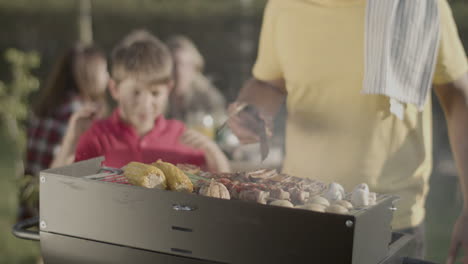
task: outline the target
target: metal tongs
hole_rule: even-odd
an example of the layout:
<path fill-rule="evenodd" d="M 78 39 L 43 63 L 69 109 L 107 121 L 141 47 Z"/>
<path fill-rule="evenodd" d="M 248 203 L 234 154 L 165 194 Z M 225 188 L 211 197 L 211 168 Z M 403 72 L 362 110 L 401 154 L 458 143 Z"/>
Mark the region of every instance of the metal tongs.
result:
<path fill-rule="evenodd" d="M 83 178 L 95 180 L 100 180 L 105 178 L 110 175 L 123 175 L 124 172 L 123 169 L 110 167 L 104 166 L 101 165 L 101 167 L 97 174 L 88 176 L 84 176 Z"/>
<path fill-rule="evenodd" d="M 263 129 L 262 128 L 259 132 L 260 142 L 260 150 L 262 162 L 266 159 L 269 153 L 269 147 L 267 133 L 267 128 L 265 123 L 263 119 L 259 118 L 258 111 L 253 105 L 244 102 L 244 103 L 239 104 L 235 110 L 230 114 L 226 120 L 218 129 L 216 133 L 219 134 L 227 125 L 230 119 L 235 116 L 244 111 L 252 113 L 253 116 L 257 117 L 256 120 L 260 125 Z"/>

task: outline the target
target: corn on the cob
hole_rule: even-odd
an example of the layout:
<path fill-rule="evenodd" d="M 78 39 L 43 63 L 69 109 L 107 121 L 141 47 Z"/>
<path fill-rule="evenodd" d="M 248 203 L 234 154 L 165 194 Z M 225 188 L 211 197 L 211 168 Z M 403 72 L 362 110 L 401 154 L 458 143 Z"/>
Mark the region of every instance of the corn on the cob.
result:
<path fill-rule="evenodd" d="M 134 185 L 148 188 L 152 188 L 167 189 L 167 183 L 165 175 L 161 170 L 156 167 L 147 164 L 136 162 L 131 162 L 123 168 L 124 174 L 129 182 Z"/>
<path fill-rule="evenodd" d="M 160 160 L 151 164 L 156 167 L 163 171 L 166 177 L 168 188 L 171 190 L 183 192 L 193 192 L 193 185 L 191 181 L 186 174 L 174 165 L 170 163 L 164 162 Z"/>

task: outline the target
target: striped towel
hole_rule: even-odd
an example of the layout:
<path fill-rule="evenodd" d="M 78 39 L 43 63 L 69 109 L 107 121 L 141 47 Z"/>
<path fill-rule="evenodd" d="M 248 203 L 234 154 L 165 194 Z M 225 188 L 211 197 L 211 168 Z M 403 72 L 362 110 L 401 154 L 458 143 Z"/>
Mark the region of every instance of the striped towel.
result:
<path fill-rule="evenodd" d="M 365 70 L 364 87 L 362 92 L 366 94 L 379 94 L 388 96 L 390 100 L 390 112 L 403 120 L 405 104 L 409 103 L 416 105 L 421 112 L 429 94 L 435 69 L 440 35 L 440 20 L 437 0 L 368 0 L 366 13 Z"/>

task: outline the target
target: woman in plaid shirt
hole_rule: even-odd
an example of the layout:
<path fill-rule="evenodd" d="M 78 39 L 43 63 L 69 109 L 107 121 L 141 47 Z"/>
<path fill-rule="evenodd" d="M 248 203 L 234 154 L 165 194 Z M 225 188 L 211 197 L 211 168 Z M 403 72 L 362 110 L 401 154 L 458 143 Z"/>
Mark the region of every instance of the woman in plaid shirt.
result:
<path fill-rule="evenodd" d="M 106 57 L 100 50 L 93 46 L 86 46 L 77 44 L 66 52 L 56 63 L 44 87 L 40 92 L 27 123 L 27 149 L 25 163 L 25 175 L 39 176 L 39 172 L 52 166 L 55 156 L 59 149 L 64 135 L 68 126 L 69 120 L 74 113 L 85 106 L 99 107 L 98 117 L 104 117 L 107 112 L 105 93 L 109 77 Z M 18 215 L 18 221 L 38 214 L 38 205 L 31 207 L 24 201 L 20 199 Z"/>
<path fill-rule="evenodd" d="M 47 81 L 46 85 L 39 95 L 28 122 L 28 126 L 27 133 L 28 137 L 26 162 L 25 167 L 25 173 L 34 176 L 38 175 L 40 171 L 50 167 L 60 146 L 68 124 L 71 115 L 83 106 L 91 104 L 100 108 L 99 114 L 102 118 L 107 111 L 105 99 L 105 92 L 109 77 L 105 55 L 100 50 L 93 46 L 76 45 L 67 51 L 56 63 Z"/>

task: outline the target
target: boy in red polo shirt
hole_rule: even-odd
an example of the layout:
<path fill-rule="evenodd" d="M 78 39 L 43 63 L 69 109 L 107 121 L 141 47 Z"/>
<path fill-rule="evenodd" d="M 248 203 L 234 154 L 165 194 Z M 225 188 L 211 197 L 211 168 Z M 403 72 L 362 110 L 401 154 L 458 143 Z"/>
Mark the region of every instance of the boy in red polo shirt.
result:
<path fill-rule="evenodd" d="M 150 163 L 159 159 L 176 164 L 185 163 L 197 165 L 212 171 L 229 171 L 228 161 L 222 152 L 213 141 L 193 130 L 187 129 L 182 122 L 174 120 L 166 120 L 163 115 L 173 83 L 172 76 L 173 62 L 168 49 L 159 39 L 146 32 L 138 31 L 124 38 L 112 53 L 112 79 L 109 84 L 109 89 L 118 106 L 114 111 L 110 118 L 91 122 L 96 111 L 93 107 L 85 108 L 73 117 L 62 148 L 62 159 L 68 159 L 75 153 L 75 162 L 105 155 L 105 166 L 121 167 L 132 161 Z M 73 148 L 76 142 L 76 150 Z M 63 164 L 68 163 L 64 160 Z"/>

